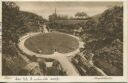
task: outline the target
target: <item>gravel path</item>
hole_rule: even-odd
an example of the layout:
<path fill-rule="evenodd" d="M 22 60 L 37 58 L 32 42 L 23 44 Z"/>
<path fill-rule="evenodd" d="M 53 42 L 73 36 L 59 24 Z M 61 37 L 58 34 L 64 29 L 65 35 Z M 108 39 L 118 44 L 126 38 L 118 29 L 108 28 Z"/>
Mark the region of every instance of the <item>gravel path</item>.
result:
<path fill-rule="evenodd" d="M 68 76 L 79 76 L 79 74 L 77 70 L 73 65 L 68 59 L 68 56 L 72 56 L 79 52 L 79 48 L 76 50 L 72 52 L 63 54 L 55 52 L 55 53 L 50 55 L 46 55 L 40 54 L 33 52 L 25 47 L 24 44 L 26 40 L 27 39 L 31 37 L 41 33 L 42 32 L 38 32 L 36 33 L 28 33 L 28 34 L 24 36 L 19 39 L 20 41 L 18 44 L 19 48 L 25 53 L 31 56 L 35 55 L 37 57 L 50 58 L 55 59 L 59 61 L 63 68 L 67 73 Z M 82 46 L 82 42 L 80 42 L 80 48 Z"/>

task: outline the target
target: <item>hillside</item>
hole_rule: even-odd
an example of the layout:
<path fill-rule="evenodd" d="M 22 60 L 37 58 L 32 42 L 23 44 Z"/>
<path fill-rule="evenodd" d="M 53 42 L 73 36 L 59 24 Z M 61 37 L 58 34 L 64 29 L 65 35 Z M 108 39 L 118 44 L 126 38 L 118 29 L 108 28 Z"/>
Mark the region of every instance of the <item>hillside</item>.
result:
<path fill-rule="evenodd" d="M 45 20 L 41 17 L 35 14 L 27 12 L 20 11 L 18 6 L 15 3 L 11 2 L 3 2 L 2 5 L 2 11 L 3 9 L 2 14 L 2 61 L 4 65 L 2 65 L 2 70 L 3 70 L 2 74 L 5 75 L 14 75 L 18 74 L 21 69 L 22 71 L 22 68 L 26 65 L 28 64 L 24 61 L 24 59 L 20 56 L 21 54 L 17 46 L 18 41 L 19 37 L 20 37 L 25 34 L 29 32 L 38 31 L 39 29 L 40 23 L 45 22 Z"/>
<path fill-rule="evenodd" d="M 92 32 L 88 34 L 89 36 L 92 41 L 88 40 L 91 42 L 86 43 L 85 48 L 85 49 L 90 51 L 94 53 L 95 55 L 93 59 L 94 64 L 100 68 L 108 75 L 123 75 L 123 7 L 118 7 L 116 6 L 103 12 L 99 18 L 97 26 L 95 30 L 92 30 Z M 85 40 L 87 40 L 86 38 Z"/>

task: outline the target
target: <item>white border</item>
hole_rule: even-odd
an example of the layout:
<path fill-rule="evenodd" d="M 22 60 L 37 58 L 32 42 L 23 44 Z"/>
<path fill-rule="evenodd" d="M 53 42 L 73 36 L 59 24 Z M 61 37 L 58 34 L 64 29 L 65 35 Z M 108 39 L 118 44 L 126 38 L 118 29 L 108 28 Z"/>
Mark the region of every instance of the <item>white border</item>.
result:
<path fill-rule="evenodd" d="M 2 71 L 1 66 L 2 66 L 1 61 L 2 61 L 1 57 L 1 53 L 0 56 L 0 81 L 3 82 L 24 82 L 22 81 L 27 82 L 128 82 L 128 70 L 127 72 L 128 68 L 128 1 L 126 0 L 103 0 L 107 2 L 112 1 L 123 1 L 124 13 L 123 12 L 124 16 L 124 20 L 123 24 L 124 26 L 123 28 L 124 32 L 123 36 L 124 38 L 123 51 L 124 49 L 123 58 L 124 59 L 123 62 L 124 76 L 101 76 L 103 77 L 99 76 L 78 76 L 80 77 L 76 76 L 2 76 L 1 71 Z M 61 0 L 1 0 L 4 1 L 63 1 Z M 102 0 L 78 0 L 81 1 L 104 1 Z M 79 1 L 77 0 L 62 0 L 65 1 Z M 37 78 L 43 79 L 45 80 L 33 80 Z M 16 80 L 16 78 L 22 79 L 20 80 Z M 26 77 L 29 80 L 25 80 Z M 48 78 L 47 79 L 47 80 L 44 79 Z M 53 79 L 55 80 L 50 80 Z M 0 19 L 2 19 L 1 17 Z M 31 79 L 32 77 L 32 81 Z"/>

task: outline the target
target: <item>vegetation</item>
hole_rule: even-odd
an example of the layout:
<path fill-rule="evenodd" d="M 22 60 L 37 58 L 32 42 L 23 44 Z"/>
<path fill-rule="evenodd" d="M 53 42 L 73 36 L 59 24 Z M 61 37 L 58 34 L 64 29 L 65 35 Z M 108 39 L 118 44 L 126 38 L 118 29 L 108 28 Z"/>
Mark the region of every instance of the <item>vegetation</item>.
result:
<path fill-rule="evenodd" d="M 36 15 L 32 13 L 20 11 L 18 6 L 15 3 L 11 2 L 2 2 L 2 11 L 3 9 L 2 14 L 2 50 L 3 58 L 2 56 L 3 64 L 4 64 L 2 68 L 4 68 L 2 69 L 8 71 L 12 71 L 14 72 L 10 72 L 8 73 L 4 71 L 3 70 L 3 75 L 8 75 L 6 74 L 11 75 L 12 73 L 12 75 L 16 73 L 12 70 L 11 70 L 13 65 L 14 70 L 16 68 L 22 69 L 17 66 L 22 66 L 21 63 L 22 62 L 24 61 L 22 59 L 18 59 L 20 58 L 18 49 L 17 45 L 19 37 L 20 37 L 26 33 L 34 31 L 38 31 L 38 27 L 40 26 L 40 23 L 45 22 L 45 20 L 39 16 Z M 20 61 L 16 63 L 15 59 L 19 60 Z"/>
<path fill-rule="evenodd" d="M 88 15 L 84 12 L 77 12 L 75 15 L 76 18 L 79 19 L 83 19 L 88 17 Z"/>
<path fill-rule="evenodd" d="M 96 22 L 92 23 L 89 24 L 94 25 L 93 28 L 94 26 L 93 30 L 91 27 L 88 32 L 88 30 L 85 30 L 89 33 L 86 33 L 86 39 L 84 40 L 89 42 L 87 44 L 86 42 L 85 49 L 86 51 L 94 53 L 95 55 L 93 60 L 95 65 L 102 69 L 107 75 L 123 75 L 123 7 L 118 7 L 116 6 L 112 8 L 107 10 L 102 14 L 101 15 L 98 20 L 98 21 L 97 25 Z M 90 32 L 91 30 L 91 34 Z M 89 36 L 89 40 L 88 38 Z"/>
<path fill-rule="evenodd" d="M 9 54 L 14 53 L 15 51 L 15 45 L 18 41 L 19 37 L 25 34 L 26 33 L 33 31 L 37 31 L 39 28 L 40 23 L 44 22 L 44 18 L 43 20 L 40 16 L 38 16 L 32 13 L 25 12 L 19 11 L 19 8 L 15 3 L 11 2 L 3 2 L 2 5 L 2 10 L 3 10 L 2 14 L 3 18 L 2 16 L 3 26 L 2 24 L 3 30 L 2 28 L 3 32 L 2 37 L 4 41 L 2 42 L 3 48 L 3 53 L 7 53 Z M 13 48 L 14 48 L 14 49 L 10 49 Z M 11 54 L 14 55 L 16 54 Z M 12 51 L 14 50 L 14 52 Z"/>
<path fill-rule="evenodd" d="M 123 75 L 123 39 L 123 7 L 121 7 L 115 6 L 115 7 L 105 10 L 103 13 L 95 16 L 84 19 L 84 21 L 82 20 L 77 20 L 73 19 L 63 20 L 59 21 L 61 20 L 54 21 L 53 24 L 49 24 L 50 29 L 53 29 L 64 32 L 71 34 L 73 34 L 75 29 L 80 29 L 78 28 L 82 27 L 82 31 L 80 32 L 78 33 L 80 34 L 76 36 L 78 36 L 85 42 L 85 46 L 84 51 L 85 49 L 87 53 L 84 54 L 85 57 L 88 53 L 94 53 L 95 57 L 94 55 L 93 61 L 95 64 L 97 66 L 103 70 L 107 75 Z M 108 66 L 108 64 L 110 65 L 112 66 Z M 118 63 L 118 67 L 117 65 Z M 52 26 L 53 25 L 55 26 Z"/>
<path fill-rule="evenodd" d="M 79 30 L 78 29 L 82 27 L 82 31 L 77 32 L 78 36 L 85 42 L 83 56 L 87 57 L 89 53 L 93 53 L 94 55 L 93 59 L 94 65 L 98 67 L 103 70 L 106 74 L 111 76 L 113 75 L 118 76 L 123 75 L 123 7 L 120 7 L 116 6 L 114 7 L 106 10 L 101 14 L 97 16 L 91 17 L 89 17 L 86 13 L 80 12 L 75 15 L 76 17 L 85 18 L 83 17 L 88 17 L 89 18 L 84 19 L 80 19 L 68 18 L 68 16 L 62 16 L 55 14 L 55 13 L 49 16 L 49 22 L 48 20 L 47 25 L 51 31 L 52 30 L 53 30 L 71 34 L 76 35 L 75 29 L 77 31 Z M 42 17 L 32 13 L 28 12 L 20 11 L 18 6 L 15 3 L 11 2 L 2 2 L 2 23 L 3 21 L 2 28 L 2 59 L 2 63 L 5 65 L 2 65 L 3 75 L 16 75 L 23 69 L 20 69 L 28 63 L 22 63 L 25 61 L 21 58 L 20 54 L 25 55 L 19 51 L 18 46 L 17 48 L 18 39 L 25 34 L 29 32 L 34 32 L 39 30 L 40 25 L 47 21 L 46 20 L 42 18 Z M 93 75 L 89 72 L 88 74 L 83 71 L 85 73 L 80 73 L 83 75 Z M 80 71 L 85 69 L 78 67 Z M 52 69 L 50 68 L 49 67 L 49 71 L 53 72 Z M 53 69 L 55 70 L 57 69 L 54 65 Z M 29 56 L 30 61 L 34 61 L 30 59 L 30 57 Z M 53 73 L 57 73 L 58 76 L 58 72 L 57 72 Z M 42 65 L 43 63 L 39 64 Z M 27 70 L 23 71 L 26 72 L 26 71 Z M 89 68 L 88 71 L 90 70 Z"/>
<path fill-rule="evenodd" d="M 60 53 L 68 53 L 73 51 L 77 49 L 78 49 L 79 45 L 79 44 L 78 40 L 66 34 L 57 32 L 50 32 L 52 33 L 41 34 L 34 36 L 26 40 L 25 45 L 27 48 L 34 52 L 39 53 L 38 51 L 41 50 L 41 54 L 52 54 L 56 51 Z"/>

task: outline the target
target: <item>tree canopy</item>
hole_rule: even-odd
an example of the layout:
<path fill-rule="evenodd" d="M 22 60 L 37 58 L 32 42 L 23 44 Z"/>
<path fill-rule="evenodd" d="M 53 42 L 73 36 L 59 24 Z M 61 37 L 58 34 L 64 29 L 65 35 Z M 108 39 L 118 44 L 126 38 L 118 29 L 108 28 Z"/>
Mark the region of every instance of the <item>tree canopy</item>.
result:
<path fill-rule="evenodd" d="M 77 12 L 75 15 L 76 18 L 87 18 L 88 17 L 87 13 L 83 12 Z"/>

